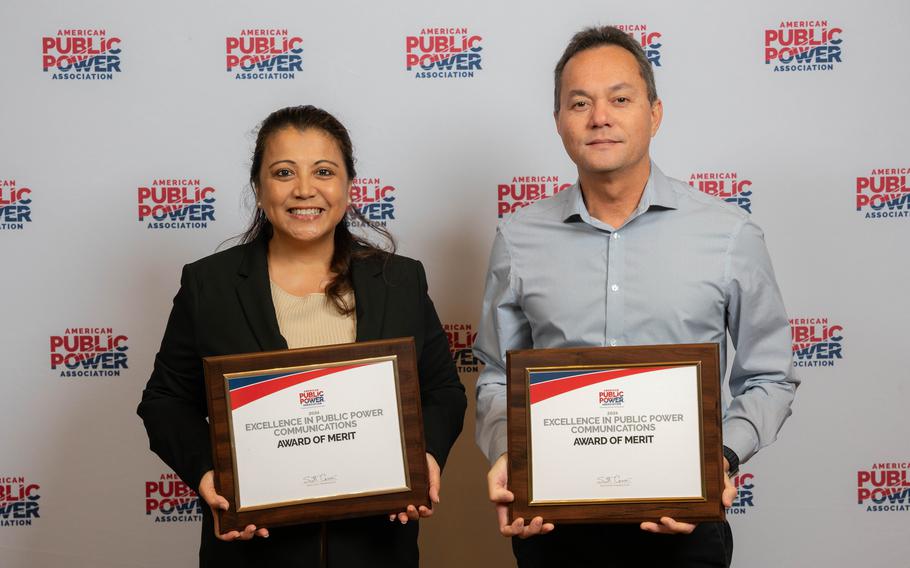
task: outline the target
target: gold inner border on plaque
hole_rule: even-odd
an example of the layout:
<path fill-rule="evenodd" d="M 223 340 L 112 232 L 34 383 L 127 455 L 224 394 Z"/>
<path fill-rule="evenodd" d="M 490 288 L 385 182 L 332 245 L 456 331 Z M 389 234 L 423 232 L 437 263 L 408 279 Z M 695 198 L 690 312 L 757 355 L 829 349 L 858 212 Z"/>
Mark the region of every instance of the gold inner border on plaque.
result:
<path fill-rule="evenodd" d="M 223 374 L 227 412 L 227 423 L 231 444 L 231 456 L 234 473 L 234 502 L 238 504 L 237 513 L 308 503 L 329 501 L 383 494 L 406 492 L 411 490 L 410 470 L 406 450 L 399 378 L 397 354 L 386 356 L 298 366 L 273 368 L 229 373 Z M 251 377 L 277 373 L 290 373 L 359 364 L 376 364 L 391 360 L 393 367 L 393 371 L 402 463 L 406 485 L 402 487 L 382 488 L 359 492 L 333 494 L 319 497 L 260 504 L 252 506 L 243 506 L 239 496 L 240 474 L 237 464 L 236 447 L 233 424 L 233 413 L 229 383 L 231 379 Z"/>
<path fill-rule="evenodd" d="M 525 405 L 527 437 L 528 505 L 533 506 L 590 504 L 610 504 L 664 502 L 703 502 L 707 500 L 707 491 L 704 467 L 704 436 L 702 420 L 703 406 L 701 393 L 702 389 L 702 361 L 680 361 L 678 362 L 661 362 L 626 364 L 580 365 L 537 367 L 525 367 Z M 621 369 L 632 367 L 664 367 L 668 368 L 687 367 L 696 367 L 697 406 L 698 426 L 699 470 L 701 485 L 701 497 L 626 498 L 616 499 L 584 499 L 535 501 L 533 495 L 533 460 L 532 449 L 533 441 L 531 426 L 530 377 L 531 372 Z"/>

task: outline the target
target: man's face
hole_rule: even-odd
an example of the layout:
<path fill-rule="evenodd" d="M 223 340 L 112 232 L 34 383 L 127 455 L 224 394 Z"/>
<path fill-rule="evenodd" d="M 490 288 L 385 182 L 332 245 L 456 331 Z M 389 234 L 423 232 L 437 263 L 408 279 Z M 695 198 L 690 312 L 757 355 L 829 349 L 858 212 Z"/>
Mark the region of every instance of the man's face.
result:
<path fill-rule="evenodd" d="M 565 66 L 561 80 L 560 109 L 555 115 L 557 128 L 567 152 L 582 176 L 586 174 L 622 173 L 643 167 L 648 163 L 650 139 L 657 133 L 662 117 L 662 106 L 659 100 L 652 105 L 649 101 L 646 84 L 640 74 L 637 61 L 631 53 L 619 46 L 608 45 L 582 51 L 573 56 Z"/>

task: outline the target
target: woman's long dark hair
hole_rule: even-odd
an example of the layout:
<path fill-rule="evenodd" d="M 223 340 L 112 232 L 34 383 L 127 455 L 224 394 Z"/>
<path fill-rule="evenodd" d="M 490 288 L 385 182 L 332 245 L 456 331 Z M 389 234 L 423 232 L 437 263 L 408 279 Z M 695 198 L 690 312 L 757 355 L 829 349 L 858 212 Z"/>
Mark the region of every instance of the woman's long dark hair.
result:
<path fill-rule="evenodd" d="M 396 249 L 394 238 L 386 229 L 367 220 L 356 207 L 350 207 L 334 231 L 334 252 L 329 269 L 336 275 L 325 288 L 326 297 L 331 300 L 340 313 L 348 316 L 355 308 L 344 301 L 344 296 L 352 290 L 351 271 L 351 259 L 378 258 L 386 261 Z M 331 136 L 336 142 L 343 156 L 348 182 L 356 177 L 352 143 L 347 129 L 330 113 L 310 105 L 282 108 L 270 114 L 259 127 L 250 170 L 250 186 L 255 194 L 259 184 L 259 178 L 265 146 L 271 135 L 287 127 L 293 127 L 301 131 L 317 129 Z M 248 243 L 262 237 L 271 239 L 273 227 L 261 209 L 257 208 L 246 231 L 240 237 L 240 243 Z M 349 227 L 352 222 L 375 231 L 385 243 L 385 248 L 380 248 L 362 237 L 351 233 Z"/>

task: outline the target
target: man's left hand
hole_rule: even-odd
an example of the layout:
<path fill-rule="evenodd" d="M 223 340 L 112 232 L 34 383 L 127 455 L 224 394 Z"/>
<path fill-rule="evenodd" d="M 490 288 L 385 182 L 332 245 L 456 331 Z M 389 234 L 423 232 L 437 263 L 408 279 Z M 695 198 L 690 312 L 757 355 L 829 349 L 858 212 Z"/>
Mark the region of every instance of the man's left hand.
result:
<path fill-rule="evenodd" d="M 693 532 L 697 525 L 683 522 L 679 522 L 669 517 L 662 517 L 659 523 L 651 522 L 642 522 L 640 526 L 641 529 L 649 532 L 661 534 L 689 534 Z M 724 488 L 722 494 L 722 502 L 725 508 L 731 507 L 736 496 L 737 491 L 729 476 L 729 461 L 724 457 Z"/>

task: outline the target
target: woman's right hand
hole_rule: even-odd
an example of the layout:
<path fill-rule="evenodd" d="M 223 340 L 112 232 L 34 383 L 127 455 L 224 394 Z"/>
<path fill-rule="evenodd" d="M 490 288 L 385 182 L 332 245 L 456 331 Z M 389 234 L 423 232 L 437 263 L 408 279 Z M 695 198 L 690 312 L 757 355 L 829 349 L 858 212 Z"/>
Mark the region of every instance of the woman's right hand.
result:
<path fill-rule="evenodd" d="M 214 485 L 214 472 L 210 470 L 205 473 L 200 481 L 198 492 L 199 496 L 206 502 L 211 509 L 214 519 L 214 532 L 217 539 L 224 541 L 249 540 L 256 536 L 267 538 L 269 535 L 267 528 L 261 528 L 257 529 L 255 525 L 248 525 L 242 532 L 234 530 L 223 534 L 220 532 L 219 523 L 217 512 L 221 509 L 225 511 L 229 509 L 229 504 L 227 500 L 216 492 Z"/>

